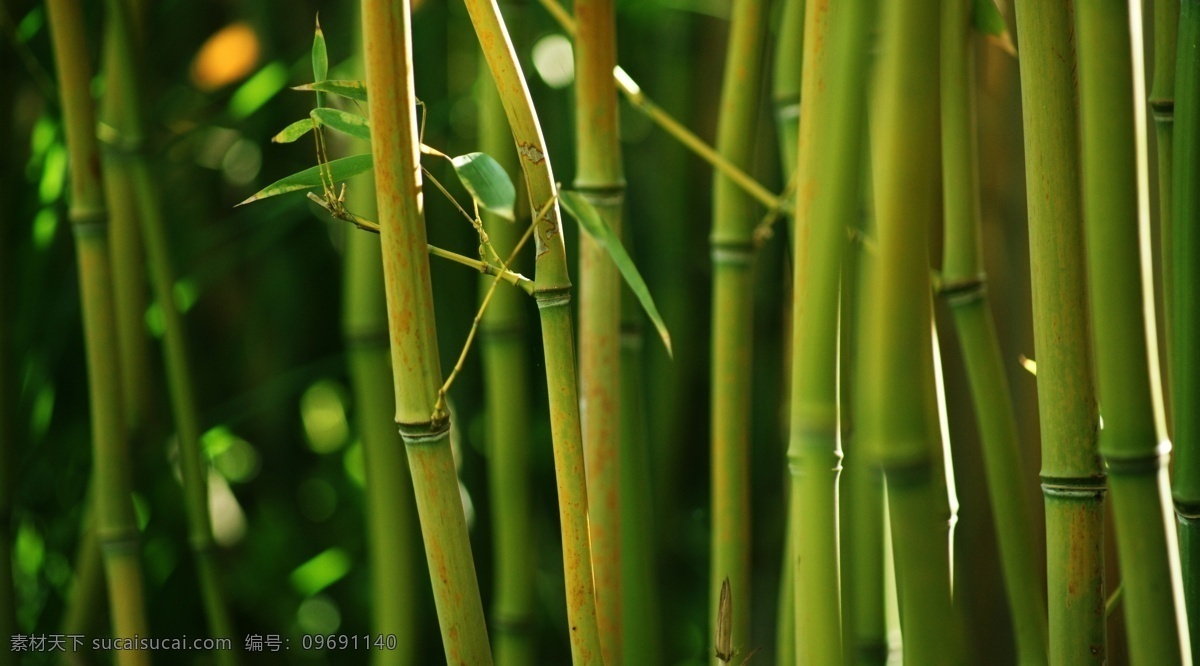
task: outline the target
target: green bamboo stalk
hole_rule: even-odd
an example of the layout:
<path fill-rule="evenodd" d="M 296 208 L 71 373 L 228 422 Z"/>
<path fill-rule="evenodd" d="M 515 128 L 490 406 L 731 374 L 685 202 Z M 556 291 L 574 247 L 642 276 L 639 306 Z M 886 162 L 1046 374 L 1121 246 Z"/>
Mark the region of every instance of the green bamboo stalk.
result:
<path fill-rule="evenodd" d="M 782 10 L 774 53 L 772 91 L 783 176 L 790 180 L 796 168 L 799 136 L 800 102 L 804 39 L 805 0 L 782 0 Z M 792 505 L 789 500 L 785 528 L 785 539 L 777 617 L 776 659 L 779 664 L 795 663 L 795 587 L 792 544 L 794 537 L 792 533 L 795 517 L 790 514 Z M 793 218 L 789 218 L 789 229 L 794 229 Z"/>
<path fill-rule="evenodd" d="M 937 136 L 939 3 L 935 0 L 916 3 L 896 0 L 882 3 L 880 48 L 875 83 L 875 111 L 872 137 L 878 256 L 867 283 L 863 346 L 860 444 L 881 463 L 886 477 L 903 632 L 905 664 L 962 662 L 961 643 L 951 606 L 949 556 L 946 540 L 946 492 L 940 452 L 941 435 L 937 415 L 933 362 L 928 234 L 937 209 Z"/>
<path fill-rule="evenodd" d="M 375 234 L 351 232 L 347 235 L 344 261 L 342 328 L 364 459 L 369 558 L 372 580 L 372 628 L 375 633 L 397 636 L 397 649 L 374 651 L 371 663 L 383 666 L 419 663 L 416 648 L 423 634 L 422 610 L 425 600 L 414 592 L 424 587 L 422 578 L 428 574 L 422 565 L 418 535 L 420 531 L 408 462 L 400 434 L 390 424 L 394 414 L 393 377 L 388 341 L 388 325 L 381 242 Z M 377 215 L 373 177 L 368 173 L 355 177 L 346 191 L 350 206 L 373 220 Z M 369 149 L 369 145 L 363 145 L 357 154 Z M 361 49 L 361 30 L 357 34 Z"/>
<path fill-rule="evenodd" d="M 16 601 L 14 596 L 11 553 L 12 542 L 12 506 L 14 495 L 13 453 L 18 448 L 10 402 L 19 396 L 12 383 L 10 355 L 13 349 L 11 340 L 10 327 L 0 327 L 0 636 L 18 634 L 15 615 Z M 10 303 L 17 283 L 11 246 L 12 224 L 0 225 L 0 321 L 13 322 Z M 7 160 L 0 169 L 0 209 L 11 210 L 13 185 L 17 182 L 13 160 Z M 6 105 L 0 112 L 0 128 L 11 128 L 12 106 Z"/>
<path fill-rule="evenodd" d="M 1177 80 L 1175 86 L 1176 107 L 1175 122 L 1176 129 L 1173 177 L 1176 181 L 1173 189 L 1175 225 L 1173 231 L 1175 298 L 1171 319 L 1175 333 L 1170 361 L 1174 369 L 1172 388 L 1174 436 L 1176 452 L 1173 494 L 1179 531 L 1180 553 L 1192 655 L 1200 655 L 1200 415 L 1194 407 L 1200 394 L 1200 302 L 1195 286 L 1200 278 L 1200 195 L 1195 186 L 1200 169 L 1200 1 L 1186 0 L 1182 4 L 1179 25 Z"/>
<path fill-rule="evenodd" d="M 466 4 L 511 127 L 530 196 L 531 208 L 541 216 L 536 225 L 536 272 L 534 296 L 537 301 L 542 329 L 561 522 L 568 616 L 573 662 L 577 664 L 599 663 L 603 660 L 597 626 L 588 529 L 588 499 L 586 490 L 575 372 L 573 324 L 570 309 L 570 286 L 555 182 L 537 117 L 521 69 L 494 0 L 466 0 Z"/>
<path fill-rule="evenodd" d="M 372 131 L 371 138 L 381 237 L 395 397 L 395 420 L 405 444 L 447 662 L 451 664 L 491 664 L 491 658 L 481 599 L 449 439 L 449 415 L 436 408 L 441 382 L 421 191 L 411 43 L 411 8 L 409 0 L 363 0 L 362 29 Z"/>
<path fill-rule="evenodd" d="M 1042 446 L 1041 478 L 1046 512 L 1049 651 L 1050 663 L 1104 663 L 1107 655 L 1104 610 L 1105 601 L 1103 537 L 1105 477 L 1096 448 L 1098 421 L 1091 368 L 1092 357 L 1086 288 L 1075 74 L 1073 10 L 1070 4 L 1017 0 L 1016 17 L 1021 43 L 1020 61 L 1033 298 L 1033 314 Z"/>
<path fill-rule="evenodd" d="M 1174 93 L 1176 73 L 1177 46 L 1180 12 L 1180 0 L 1156 0 L 1153 4 L 1153 76 L 1149 100 L 1156 127 L 1157 167 L 1159 206 L 1159 227 L 1161 247 L 1161 276 L 1164 313 L 1162 317 L 1166 345 L 1163 352 L 1168 390 L 1172 387 L 1174 338 L 1173 311 L 1175 286 L 1174 279 L 1172 166 L 1173 162 Z"/>
<path fill-rule="evenodd" d="M 493 524 L 498 528 L 494 545 L 494 598 L 491 612 L 495 662 L 500 666 L 518 666 L 537 662 L 534 626 L 536 609 L 534 591 L 536 564 L 529 462 L 530 367 L 526 346 L 527 321 L 524 297 L 513 289 L 496 290 L 481 323 L 482 355 L 490 439 L 488 445 L 489 500 Z M 511 176 L 519 174 L 518 160 L 496 86 L 489 80 L 478 80 L 480 149 L 495 158 Z M 523 210 L 516 224 L 485 213 L 482 220 L 493 245 L 505 257 L 516 245 L 522 230 L 529 226 L 527 203 L 522 200 L 517 207 Z M 481 294 L 490 289 L 493 277 L 480 277 Z"/>
<path fill-rule="evenodd" d="M 421 587 L 422 564 L 415 537 L 419 530 L 412 481 L 402 441 L 396 430 L 389 426 L 395 403 L 390 391 L 393 383 L 387 340 L 387 320 L 380 240 L 372 234 L 350 232 L 346 244 L 343 330 L 366 470 L 367 523 L 372 585 L 372 626 L 375 633 L 396 635 L 398 650 L 373 653 L 373 664 L 418 664 L 415 651 L 421 635 L 419 597 L 413 592 Z M 373 186 L 365 182 L 347 189 L 364 202 L 355 207 L 365 212 L 374 206 L 366 202 Z"/>
<path fill-rule="evenodd" d="M 580 409 L 585 456 L 590 527 L 598 629 L 605 663 L 618 663 L 623 655 L 623 602 L 620 478 L 625 470 L 620 455 L 620 342 L 621 282 L 615 266 L 605 250 L 585 233 L 581 235 L 579 253 L 579 373 Z M 612 0 L 577 0 L 574 4 L 576 25 L 575 66 L 577 168 L 575 187 L 593 206 L 615 233 L 620 234 L 625 185 L 622 165 L 616 92 L 612 85 L 612 72 L 616 64 L 615 14 Z"/>
<path fill-rule="evenodd" d="M 644 368 L 642 314 L 634 296 L 626 289 L 623 293 L 621 335 L 620 440 L 622 468 L 620 489 L 623 597 L 622 603 L 624 643 L 623 657 L 614 664 L 662 663 L 659 612 L 658 578 L 655 574 L 656 512 L 652 501 L 651 460 L 648 442 L 642 369 Z M 623 243 L 628 250 L 631 245 L 628 232 Z"/>
<path fill-rule="evenodd" d="M 971 3 L 965 0 L 944 0 L 942 7 L 941 100 L 944 239 L 941 293 L 949 303 L 962 350 L 982 439 L 988 486 L 1001 552 L 1005 586 L 1015 629 L 1020 664 L 1047 664 L 1048 632 L 1045 598 L 1031 537 L 1031 517 L 1021 491 L 1021 466 L 1015 413 L 1003 365 L 998 336 L 986 296 L 982 248 L 975 119 L 975 62 Z"/>
<path fill-rule="evenodd" d="M 723 174 L 715 177 L 713 201 L 713 225 L 710 241 L 713 262 L 711 400 L 712 531 L 710 580 L 710 621 L 715 628 L 722 580 L 729 577 L 732 602 L 732 644 L 736 649 L 748 645 L 750 622 L 750 525 L 749 452 L 752 382 L 753 300 L 747 296 L 752 292 L 753 232 L 756 221 L 754 200 Z M 717 151 L 730 163 L 744 171 L 752 163 L 768 5 L 760 0 L 736 0 L 733 5 L 717 132 Z"/>
<path fill-rule="evenodd" d="M 1150 269 L 1148 185 L 1147 176 L 1140 3 L 1111 0 L 1079 0 L 1075 9 L 1079 61 L 1084 211 L 1098 391 L 1104 420 L 1098 444 L 1109 471 L 1124 593 L 1123 604 L 1132 663 L 1159 664 L 1190 663 L 1191 658 L 1182 593 L 1176 535 L 1169 513 L 1166 459 L 1170 448 L 1164 426 Z"/>
<path fill-rule="evenodd" d="M 215 548 L 208 505 L 207 472 L 199 441 L 200 431 L 184 324 L 174 296 L 175 278 L 157 184 L 142 148 L 144 133 L 129 11 L 125 0 L 108 0 L 105 42 L 106 98 L 105 102 L 106 120 L 100 135 L 107 141 L 105 181 L 112 183 L 107 190 L 131 196 L 133 208 L 123 210 L 123 214 L 132 214 L 141 224 L 141 234 L 155 295 L 164 323 L 163 350 L 183 482 L 190 544 L 196 564 L 202 600 L 210 633 L 215 637 L 233 637 L 233 632 L 213 555 Z M 236 652 L 216 651 L 214 655 L 221 664 L 234 664 Z"/>
<path fill-rule="evenodd" d="M 47 5 L 57 69 L 71 171 L 71 201 L 69 214 L 76 239 L 87 358 L 93 445 L 93 477 L 97 532 L 103 555 L 114 631 L 118 637 L 147 636 L 138 535 L 131 498 L 130 460 L 123 418 L 107 234 L 107 217 L 102 192 L 93 105 L 90 95 L 91 73 L 81 9 L 75 0 L 51 0 Z M 138 651 L 121 651 L 117 660 L 123 665 L 148 663 L 148 655 Z"/>
<path fill-rule="evenodd" d="M 797 659 L 800 663 L 831 664 L 842 661 L 838 510 L 838 479 L 841 467 L 838 408 L 839 286 L 842 274 L 841 257 L 846 235 L 846 221 L 854 218 L 858 210 L 862 126 L 866 101 L 867 36 L 873 7 L 867 2 L 837 3 L 815 0 L 808 3 L 805 24 L 804 70 L 798 143 L 799 175 L 796 206 L 791 429 L 787 456 L 791 473 L 791 506 L 796 509 L 790 524 L 795 585 Z"/>

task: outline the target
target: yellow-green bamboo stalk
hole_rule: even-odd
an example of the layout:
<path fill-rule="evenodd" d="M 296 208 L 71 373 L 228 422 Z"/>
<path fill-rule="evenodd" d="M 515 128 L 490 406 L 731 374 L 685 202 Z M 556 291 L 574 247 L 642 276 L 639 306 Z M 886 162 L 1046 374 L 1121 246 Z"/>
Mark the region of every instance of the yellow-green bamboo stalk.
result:
<path fill-rule="evenodd" d="M 371 654 L 374 664 L 418 664 L 416 648 L 421 636 L 421 600 L 415 592 L 423 587 L 418 524 L 412 482 L 402 440 L 390 424 L 394 410 L 380 241 L 376 235 L 350 231 L 346 244 L 343 327 L 356 414 L 364 454 L 367 503 L 366 511 L 372 584 L 372 631 L 397 636 L 397 650 L 378 650 Z M 352 184 L 348 191 L 358 201 L 370 199 L 371 185 L 365 182 Z M 365 202 L 355 206 L 366 213 L 374 206 Z"/>
<path fill-rule="evenodd" d="M 491 664 L 491 656 L 481 601 L 449 438 L 449 415 L 436 409 L 441 382 L 421 190 L 411 42 L 411 8 L 409 0 L 363 0 L 362 29 L 371 122 L 371 137 L 383 260 L 395 398 L 395 419 L 406 447 L 447 663 L 454 664 Z"/>
<path fill-rule="evenodd" d="M 1179 19 L 1175 128 L 1173 210 L 1176 221 L 1170 243 L 1175 254 L 1174 277 L 1176 296 L 1170 318 L 1174 331 L 1171 364 L 1175 369 L 1171 385 L 1173 433 L 1176 450 L 1173 491 L 1179 534 L 1181 563 L 1193 659 L 1200 651 L 1200 413 L 1194 408 L 1200 395 L 1200 293 L 1196 288 L 1200 275 L 1200 193 L 1195 186 L 1200 169 L 1200 1 L 1184 0 Z"/>
<path fill-rule="evenodd" d="M 783 174 L 790 180 L 796 168 L 798 143 L 804 36 L 805 0 L 783 0 L 780 20 L 777 34 L 772 75 L 772 93 Z M 791 515 L 791 501 L 787 505 L 784 554 L 782 567 L 777 617 L 776 658 L 779 663 L 789 664 L 795 662 L 795 586 L 792 548 L 793 536 L 791 532 L 796 519 Z M 789 217 L 789 229 L 794 229 L 793 217 Z M 790 293 L 784 298 L 793 298 Z"/>
<path fill-rule="evenodd" d="M 1045 598 L 1032 543 L 1031 517 L 1021 489 L 1021 467 L 1015 413 L 1008 387 L 994 322 L 987 302 L 982 250 L 974 101 L 975 73 L 972 4 L 966 0 L 944 0 L 942 5 L 941 96 L 944 239 L 941 293 L 949 303 L 962 349 L 983 444 L 988 490 L 999 540 L 1006 592 L 1015 628 L 1019 663 L 1029 665 L 1047 663 L 1048 634 Z"/>
<path fill-rule="evenodd" d="M 542 133 L 521 69 L 494 0 L 466 0 L 466 5 L 493 78 L 496 83 L 515 140 L 533 211 L 540 211 L 536 229 L 536 273 L 534 295 L 538 305 L 543 338 L 562 535 L 568 618 L 573 661 L 576 665 L 602 662 L 600 639 L 598 634 L 587 519 L 588 509 L 575 371 L 573 324 L 570 309 L 570 286 L 555 182 Z"/>
<path fill-rule="evenodd" d="M 208 505 L 207 472 L 199 442 L 200 431 L 183 320 L 175 300 L 175 279 L 157 185 L 141 145 L 144 134 L 134 56 L 131 22 L 125 0 L 106 0 L 107 20 L 105 24 L 106 120 L 100 135 L 107 140 L 105 167 L 116 166 L 105 171 L 108 190 L 124 196 L 132 195 L 133 208 L 121 211 L 136 217 L 123 223 L 141 222 L 141 233 L 156 298 L 164 325 L 163 349 L 183 482 L 190 544 L 196 564 L 201 595 L 210 634 L 215 637 L 233 637 L 233 631 L 226 607 L 214 556 L 215 547 Z M 213 656 L 222 664 L 234 664 L 236 652 L 216 651 Z"/>
<path fill-rule="evenodd" d="M 1165 329 L 1165 346 L 1163 357 L 1166 368 L 1167 388 L 1173 386 L 1171 380 L 1174 366 L 1172 362 L 1174 329 L 1173 322 L 1174 285 L 1173 200 L 1172 188 L 1173 152 L 1173 140 L 1177 46 L 1181 0 L 1153 0 L 1153 76 L 1149 99 L 1156 129 L 1157 179 L 1159 203 L 1159 228 L 1161 247 L 1161 265 L 1160 278 L 1162 286 L 1163 306 L 1162 324 Z"/>
<path fill-rule="evenodd" d="M 1016 17 L 1021 43 L 1020 61 L 1033 298 L 1033 318 L 1042 449 L 1041 477 L 1046 513 L 1048 608 L 1051 664 L 1106 662 L 1105 602 L 1103 536 L 1105 477 L 1096 446 L 1098 428 L 1086 288 L 1079 152 L 1078 107 L 1073 53 L 1075 42 L 1070 3 L 1017 0 Z"/>
<path fill-rule="evenodd" d="M 623 653 L 620 480 L 624 467 L 620 455 L 620 344 L 621 282 L 615 265 L 605 250 L 585 233 L 580 238 L 579 339 L 579 375 L 580 409 L 586 465 L 589 514 L 598 629 L 605 663 L 618 663 Z M 616 92 L 611 83 L 616 60 L 615 14 L 612 0 L 578 0 L 574 3 L 576 27 L 575 65 L 577 168 L 575 187 L 593 206 L 615 233 L 620 234 L 625 188 L 621 156 Z"/>
<path fill-rule="evenodd" d="M 1150 265 L 1150 239 L 1140 2 L 1117 0 L 1079 0 L 1075 8 L 1079 65 L 1084 211 L 1097 381 L 1103 421 L 1098 445 L 1108 468 L 1124 593 L 1123 600 L 1131 663 L 1162 665 L 1191 662 L 1174 523 L 1170 514 L 1166 461 L 1170 446 L 1164 423 Z"/>
<path fill-rule="evenodd" d="M 873 8 L 870 2 L 831 3 L 826 0 L 810 0 L 806 10 L 803 88 L 801 92 L 794 253 L 794 295 L 791 430 L 787 457 L 791 474 L 791 541 L 795 586 L 796 657 L 799 663 L 834 664 L 842 661 L 838 510 L 838 481 L 842 455 L 839 439 L 838 394 L 839 336 L 839 285 L 842 274 L 841 258 L 846 236 L 846 224 L 858 213 L 862 125 L 866 100 L 867 37 Z"/>
<path fill-rule="evenodd" d="M 380 238 L 374 234 L 351 231 L 347 235 L 344 259 L 342 328 L 364 461 L 369 560 L 371 571 L 372 631 L 382 635 L 396 635 L 397 649 L 372 651 L 372 664 L 387 666 L 420 663 L 416 649 L 424 633 L 422 613 L 428 601 L 416 592 L 424 588 L 423 578 L 428 575 L 421 558 L 420 530 L 411 477 L 402 438 L 391 424 L 394 412 L 393 378 L 389 348 L 388 323 Z M 369 172 L 355 177 L 346 191 L 349 205 L 373 220 L 377 217 L 373 176 Z M 369 151 L 369 144 L 360 146 L 354 153 Z M 357 30 L 357 46 L 361 48 L 361 30 Z M 356 139 L 355 144 L 368 144 Z"/>
<path fill-rule="evenodd" d="M 124 427 L 107 236 L 107 215 L 104 205 L 92 99 L 90 95 L 91 72 L 80 4 L 75 0 L 50 0 L 47 5 L 59 82 L 59 96 L 64 118 L 71 173 L 71 198 L 69 214 L 76 240 L 87 358 L 93 446 L 93 477 L 97 532 L 103 554 L 114 634 L 118 637 L 147 636 L 138 533 L 131 498 L 130 459 Z M 117 658 L 122 665 L 148 663 L 148 655 L 138 651 L 122 651 Z"/>
<path fill-rule="evenodd" d="M 534 529 L 529 464 L 530 449 L 529 424 L 531 384 L 526 340 L 527 324 L 524 296 L 513 289 L 496 290 L 481 323 L 482 356 L 489 430 L 488 455 L 489 500 L 493 526 L 497 526 L 494 541 L 494 594 L 491 612 L 494 657 L 498 666 L 519 666 L 536 662 L 535 615 L 536 533 Z M 492 81 L 483 78 L 476 83 L 480 111 L 479 122 L 480 150 L 494 157 L 518 183 L 520 168 L 498 92 Z M 528 201 L 518 201 L 516 224 L 485 212 L 482 219 L 493 245 L 502 256 L 508 256 L 529 224 Z M 491 276 L 480 277 L 480 294 L 487 293 L 495 279 Z M 487 66 L 481 59 L 481 71 Z"/>
<path fill-rule="evenodd" d="M 963 660 L 961 640 L 951 605 L 949 555 L 946 540 L 946 491 L 942 476 L 933 364 L 928 236 L 937 208 L 937 138 L 939 0 L 906 1 L 891 0 L 882 3 L 879 59 L 876 71 L 872 137 L 878 256 L 867 283 L 862 365 L 864 382 L 859 425 L 861 445 L 882 464 L 886 477 L 900 604 L 905 664 L 958 663 Z"/>
<path fill-rule="evenodd" d="M 753 230 L 757 221 L 754 200 L 724 175 L 714 177 L 713 226 L 710 238 L 713 266 L 711 400 L 712 552 L 709 583 L 711 627 L 717 624 L 719 593 L 724 578 L 729 578 L 732 603 L 732 644 L 735 649 L 747 647 L 751 617 L 749 449 L 752 384 L 753 299 L 748 296 L 753 290 Z M 755 124 L 758 115 L 760 86 L 768 6 L 761 0 L 736 0 L 733 4 L 718 123 L 717 148 L 723 158 L 740 169 L 749 169 L 754 152 Z"/>

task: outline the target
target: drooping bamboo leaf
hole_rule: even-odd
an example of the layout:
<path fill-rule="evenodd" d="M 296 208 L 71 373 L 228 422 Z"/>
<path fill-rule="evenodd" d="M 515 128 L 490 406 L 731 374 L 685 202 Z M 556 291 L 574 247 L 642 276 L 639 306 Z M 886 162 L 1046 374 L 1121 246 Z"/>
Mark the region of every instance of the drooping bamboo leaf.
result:
<path fill-rule="evenodd" d="M 373 165 L 371 154 L 365 154 L 332 160 L 325 165 L 315 166 L 282 179 L 273 183 L 239 204 L 239 206 L 263 199 L 290 192 L 322 187 L 322 169 L 325 169 L 327 174 L 331 175 L 334 182 L 340 181 L 370 170 Z"/>
<path fill-rule="evenodd" d="M 320 108 L 311 110 L 310 114 L 317 122 L 334 130 L 366 141 L 370 141 L 370 131 L 367 119 L 357 115 L 331 108 Z"/>
<path fill-rule="evenodd" d="M 474 152 L 450 158 L 452 163 L 461 182 L 480 206 L 510 221 L 514 220 L 514 208 L 516 195 L 514 186 L 507 172 L 489 155 L 478 152 Z"/>
<path fill-rule="evenodd" d="M 367 93 L 365 84 L 361 81 L 345 80 L 325 80 L 312 83 L 304 84 L 291 88 L 294 90 L 333 94 L 361 102 L 367 102 Z"/>
<path fill-rule="evenodd" d="M 289 125 L 276 135 L 272 137 L 271 141 L 275 143 L 290 143 L 297 140 L 312 130 L 314 126 L 311 118 L 305 118 Z"/>
<path fill-rule="evenodd" d="M 1000 10 L 993 0 L 973 0 L 972 17 L 973 26 L 995 44 L 1010 55 L 1016 57 L 1017 53 L 1007 24 Z"/>
<path fill-rule="evenodd" d="M 619 240 L 592 205 L 580 193 L 564 190 L 559 192 L 559 199 L 566 211 L 578 220 L 586 232 L 606 250 L 626 282 L 651 320 L 659 334 L 669 355 L 673 354 L 669 332 L 641 275 Z"/>
<path fill-rule="evenodd" d="M 325 39 L 319 23 L 319 14 L 316 19 L 315 27 L 314 40 L 312 50 L 312 61 L 314 77 L 314 81 L 321 82 L 326 79 L 328 72 L 328 57 Z M 321 92 L 317 92 L 316 99 L 317 108 L 324 106 L 324 96 Z"/>

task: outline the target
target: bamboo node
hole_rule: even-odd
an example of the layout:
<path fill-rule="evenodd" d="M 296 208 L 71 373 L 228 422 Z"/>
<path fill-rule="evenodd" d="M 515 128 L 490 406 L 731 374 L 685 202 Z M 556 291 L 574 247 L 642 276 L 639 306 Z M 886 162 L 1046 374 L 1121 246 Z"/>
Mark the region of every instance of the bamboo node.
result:
<path fill-rule="evenodd" d="M 1107 490 L 1106 476 L 1101 475 L 1093 477 L 1056 477 L 1042 476 L 1042 488 L 1044 496 L 1049 497 L 1072 499 L 1102 499 Z"/>
<path fill-rule="evenodd" d="M 570 303 L 571 297 L 570 286 L 565 287 L 539 288 L 534 290 L 534 296 L 539 310 L 547 309 L 566 305 Z"/>
<path fill-rule="evenodd" d="M 1158 473 L 1168 462 L 1171 445 L 1168 440 L 1163 440 L 1149 452 L 1129 455 L 1103 453 L 1105 465 L 1111 474 L 1118 476 L 1138 476 Z"/>
<path fill-rule="evenodd" d="M 441 419 L 415 423 L 407 423 L 397 422 L 399 434 L 406 445 L 418 445 L 437 444 L 445 440 L 450 430 L 450 418 L 446 416 Z"/>
<path fill-rule="evenodd" d="M 974 276 L 962 278 L 948 279 L 943 278 L 937 292 L 946 299 L 948 305 L 953 306 L 965 305 L 983 299 L 986 293 L 986 274 L 982 272 Z"/>
<path fill-rule="evenodd" d="M 714 238 L 710 240 L 711 258 L 714 266 L 742 266 L 747 267 L 751 265 L 755 251 L 755 246 L 752 240 L 728 239 Z"/>

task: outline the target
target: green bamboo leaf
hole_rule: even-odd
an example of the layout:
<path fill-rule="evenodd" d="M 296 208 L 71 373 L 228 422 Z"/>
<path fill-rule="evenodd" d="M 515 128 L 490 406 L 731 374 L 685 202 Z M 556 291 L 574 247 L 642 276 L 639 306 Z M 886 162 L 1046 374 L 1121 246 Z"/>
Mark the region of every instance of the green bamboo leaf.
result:
<path fill-rule="evenodd" d="M 361 102 L 367 102 L 366 86 L 362 81 L 344 80 L 325 80 L 293 87 L 292 90 L 305 91 L 311 91 L 319 93 L 329 93 Z"/>
<path fill-rule="evenodd" d="M 514 220 L 514 209 L 516 194 L 513 184 L 507 172 L 489 155 L 478 152 L 474 152 L 450 158 L 460 180 L 471 195 L 482 207 L 508 220 Z"/>
<path fill-rule="evenodd" d="M 327 78 L 328 70 L 328 57 L 326 43 L 324 35 L 319 23 L 319 13 L 316 18 L 314 40 L 312 50 L 312 61 L 314 77 L 314 81 L 321 82 Z M 316 102 L 318 107 L 323 106 L 324 101 L 322 93 L 318 92 Z"/>
<path fill-rule="evenodd" d="M 290 143 L 297 140 L 312 130 L 314 126 L 313 122 L 311 118 L 305 118 L 289 125 L 270 140 L 275 143 Z"/>
<path fill-rule="evenodd" d="M 566 211 L 575 218 L 589 235 L 605 249 L 656 328 L 669 355 L 673 355 L 669 332 L 642 277 L 618 238 L 596 210 L 586 198 L 577 192 L 561 190 L 559 194 L 559 199 Z"/>
<path fill-rule="evenodd" d="M 327 169 L 326 173 L 331 175 L 335 183 L 372 169 L 372 155 L 364 154 L 334 160 L 323 166 L 318 165 L 287 177 L 273 183 L 239 204 L 239 206 L 263 199 L 290 192 L 322 187 L 322 168 Z"/>
<path fill-rule="evenodd" d="M 1007 24 L 994 0 L 973 0 L 972 19 L 974 27 L 1011 56 L 1016 57 L 1017 53 Z"/>
<path fill-rule="evenodd" d="M 309 113 L 317 122 L 334 130 L 366 141 L 370 141 L 370 133 L 368 121 L 364 118 L 344 111 L 330 108 L 318 108 Z"/>

